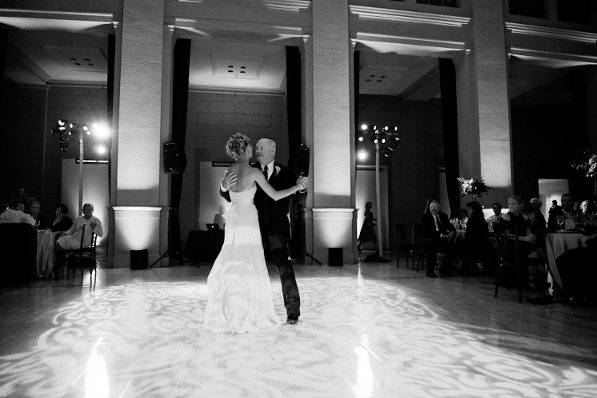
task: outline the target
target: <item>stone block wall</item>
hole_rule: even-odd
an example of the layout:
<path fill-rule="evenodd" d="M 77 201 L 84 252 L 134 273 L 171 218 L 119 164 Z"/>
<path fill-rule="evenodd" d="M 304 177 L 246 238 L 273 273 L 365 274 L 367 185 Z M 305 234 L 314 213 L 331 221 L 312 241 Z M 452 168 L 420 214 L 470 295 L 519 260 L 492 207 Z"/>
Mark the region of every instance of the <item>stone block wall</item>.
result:
<path fill-rule="evenodd" d="M 57 140 L 48 131 L 55 125 L 58 118 L 89 123 L 95 120 L 106 120 L 106 89 L 101 87 L 85 87 L 63 86 L 37 87 L 9 86 L 2 92 L 0 110 L 1 119 L 0 136 L 0 199 L 4 200 L 19 187 L 24 187 L 29 194 L 41 201 L 42 213 L 52 217 L 56 204 L 60 203 L 61 177 L 61 159 L 66 158 L 75 158 L 78 154 L 78 143 L 73 141 L 70 151 L 60 153 Z M 47 116 L 44 121 L 47 100 Z"/>
<path fill-rule="evenodd" d="M 395 223 L 408 224 L 420 221 L 425 201 L 429 195 L 439 196 L 439 175 L 438 168 L 444 165 L 444 152 L 441 107 L 441 100 L 432 100 L 425 102 L 401 101 L 394 97 L 382 96 L 361 95 L 359 99 L 359 122 L 375 123 L 385 125 L 398 126 L 402 134 L 402 141 L 390 162 L 385 163 L 389 166 L 389 189 L 390 237 L 392 237 Z M 371 155 L 369 163 L 374 165 L 375 158 Z"/>
<path fill-rule="evenodd" d="M 198 189 L 218 189 L 218 187 L 197 187 L 198 162 L 229 161 L 225 152 L 225 143 L 233 133 L 242 132 L 249 136 L 254 146 L 259 138 L 266 137 L 274 139 L 277 144 L 277 161 L 284 164 L 288 163 L 288 138 L 286 118 L 286 103 L 284 95 L 253 93 L 219 93 L 199 91 L 191 91 L 189 94 L 185 150 L 188 158 L 187 167 L 184 178 L 180 212 L 182 238 L 186 239 L 188 231 L 205 226 L 198 224 Z"/>

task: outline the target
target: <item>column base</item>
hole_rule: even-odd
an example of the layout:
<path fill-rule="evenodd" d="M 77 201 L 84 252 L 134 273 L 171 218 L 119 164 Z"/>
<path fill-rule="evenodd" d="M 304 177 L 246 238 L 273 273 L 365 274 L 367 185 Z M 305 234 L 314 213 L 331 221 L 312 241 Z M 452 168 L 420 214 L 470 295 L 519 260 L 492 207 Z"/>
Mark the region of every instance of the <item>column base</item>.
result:
<path fill-rule="evenodd" d="M 313 208 L 313 255 L 319 260 L 325 264 L 329 264 L 328 253 L 328 248 L 343 248 L 343 264 L 354 264 L 356 256 L 356 209 L 352 208 Z"/>
<path fill-rule="evenodd" d="M 114 206 L 115 229 L 115 242 L 114 253 L 112 257 L 112 261 L 115 268 L 126 267 L 130 266 L 130 250 L 138 250 L 147 249 L 149 262 L 150 264 L 160 256 L 160 214 L 163 207 L 125 206 Z"/>

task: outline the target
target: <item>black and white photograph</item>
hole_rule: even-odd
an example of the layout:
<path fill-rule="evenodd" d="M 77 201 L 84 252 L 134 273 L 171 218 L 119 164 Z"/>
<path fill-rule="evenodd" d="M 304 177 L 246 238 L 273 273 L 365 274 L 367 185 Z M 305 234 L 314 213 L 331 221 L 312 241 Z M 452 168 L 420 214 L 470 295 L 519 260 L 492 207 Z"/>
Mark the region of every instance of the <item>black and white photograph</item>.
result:
<path fill-rule="evenodd" d="M 0 7 L 0 397 L 81 398 L 142 397 L 270 398 L 597 398 L 597 0 L 2 0 Z"/>

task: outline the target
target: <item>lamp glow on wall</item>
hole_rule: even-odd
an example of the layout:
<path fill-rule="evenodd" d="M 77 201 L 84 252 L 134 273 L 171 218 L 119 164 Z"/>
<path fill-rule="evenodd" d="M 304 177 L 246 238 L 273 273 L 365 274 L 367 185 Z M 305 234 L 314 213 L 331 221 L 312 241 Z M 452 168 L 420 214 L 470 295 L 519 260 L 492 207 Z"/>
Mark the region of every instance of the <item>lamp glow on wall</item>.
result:
<path fill-rule="evenodd" d="M 357 138 L 358 143 L 364 144 L 369 143 L 374 145 L 375 151 L 375 171 L 376 193 L 377 238 L 378 246 L 377 261 L 390 261 L 383 258 L 382 253 L 382 244 L 381 201 L 380 166 L 379 158 L 380 154 L 387 158 L 391 158 L 401 140 L 399 136 L 398 127 L 381 126 L 373 125 L 372 127 L 366 123 L 361 124 Z M 357 153 L 357 158 L 361 161 L 365 161 L 368 157 L 366 149 L 362 148 Z"/>
<path fill-rule="evenodd" d="M 79 191 L 78 214 L 81 214 L 83 202 L 83 165 L 85 162 L 84 151 L 86 141 L 91 143 L 94 152 L 101 157 L 106 156 L 109 152 L 109 148 L 112 130 L 107 122 L 93 122 L 90 127 L 88 124 L 80 124 L 76 122 L 69 122 L 63 119 L 58 119 L 55 127 L 49 131 L 58 139 L 60 151 L 65 152 L 70 148 L 71 140 L 78 139 L 79 147 Z"/>

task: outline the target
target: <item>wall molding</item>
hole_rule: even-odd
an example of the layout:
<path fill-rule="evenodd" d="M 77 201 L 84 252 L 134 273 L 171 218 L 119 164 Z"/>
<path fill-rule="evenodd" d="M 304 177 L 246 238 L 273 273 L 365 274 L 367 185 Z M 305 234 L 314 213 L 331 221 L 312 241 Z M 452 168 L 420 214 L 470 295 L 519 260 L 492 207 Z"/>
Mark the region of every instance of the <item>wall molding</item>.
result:
<path fill-rule="evenodd" d="M 111 13 L 100 13 L 78 12 L 66 11 L 44 10 L 30 10 L 22 9 L 0 8 L 0 17 L 19 18 L 55 19 L 86 21 L 113 23 L 114 21 L 114 15 Z"/>
<path fill-rule="evenodd" d="M 455 27 L 460 28 L 470 23 L 471 19 L 470 17 L 414 11 L 366 6 L 360 5 L 350 5 L 350 11 L 359 16 L 359 18 L 385 21 L 423 24 L 450 27 Z"/>
<path fill-rule="evenodd" d="M 520 23 L 506 21 L 505 24 L 507 30 L 514 34 L 517 34 L 544 38 L 557 39 L 585 43 L 589 43 L 595 45 L 597 42 L 597 32 L 591 32 L 568 29 Z"/>

